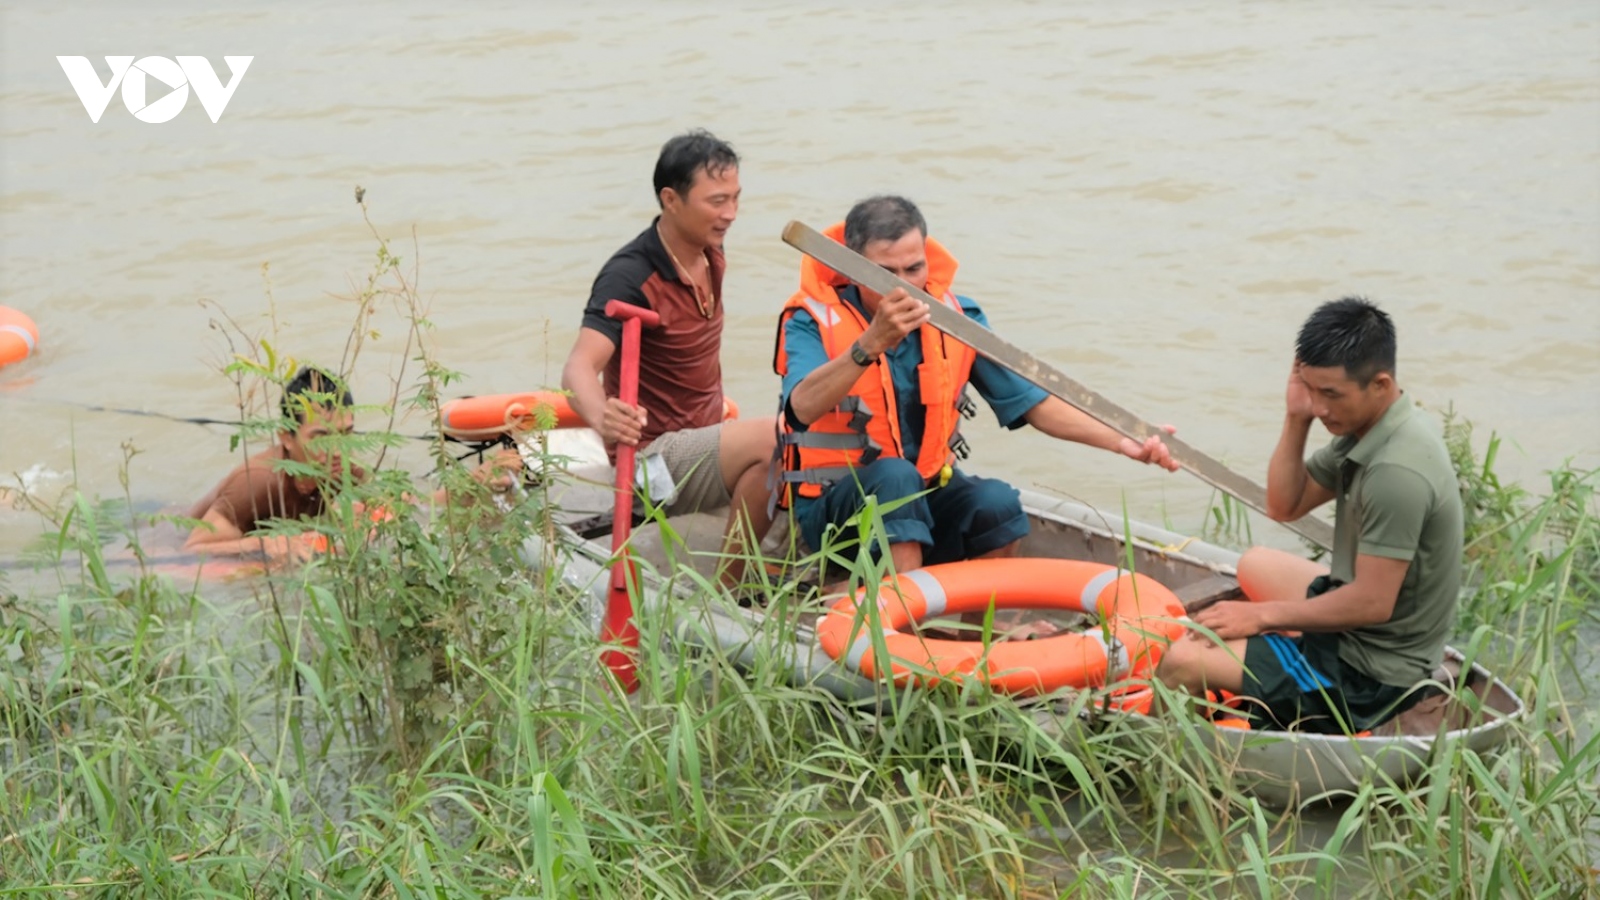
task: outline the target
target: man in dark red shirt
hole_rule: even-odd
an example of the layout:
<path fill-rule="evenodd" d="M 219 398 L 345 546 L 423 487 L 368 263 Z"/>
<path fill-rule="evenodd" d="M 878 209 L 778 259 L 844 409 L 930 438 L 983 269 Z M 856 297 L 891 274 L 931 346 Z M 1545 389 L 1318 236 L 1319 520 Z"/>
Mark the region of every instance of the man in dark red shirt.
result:
<path fill-rule="evenodd" d="M 705 131 L 698 130 L 674 137 L 663 146 L 653 176 L 660 214 L 652 224 L 605 263 L 594 284 L 578 337 L 563 369 L 562 386 L 572 393 L 574 409 L 601 435 L 613 457 L 618 442 L 638 446 L 644 454 L 662 456 L 678 490 L 667 511 L 675 513 L 730 507 L 725 546 L 731 562 L 722 573 L 724 584 L 736 584 L 744 571 L 737 557 L 746 551 L 746 537 L 758 542 L 769 528 L 767 475 L 776 442 L 775 419 L 724 421 L 720 347 L 724 321 L 722 290 L 725 235 L 737 216 L 740 193 L 738 158 L 732 147 Z M 604 315 L 605 304 L 615 299 L 650 309 L 660 315 L 660 326 L 643 331 L 640 353 L 639 404 L 631 407 L 618 399 L 622 323 Z"/>

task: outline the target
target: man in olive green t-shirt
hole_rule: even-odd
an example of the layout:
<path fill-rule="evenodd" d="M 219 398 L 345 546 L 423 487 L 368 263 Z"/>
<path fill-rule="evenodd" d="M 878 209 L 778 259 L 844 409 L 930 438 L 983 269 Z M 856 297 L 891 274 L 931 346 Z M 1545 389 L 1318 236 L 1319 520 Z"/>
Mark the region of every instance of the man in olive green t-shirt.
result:
<path fill-rule="evenodd" d="M 1166 684 L 1195 692 L 1222 689 L 1257 699 L 1248 711 L 1263 724 L 1334 733 L 1369 729 L 1404 710 L 1423 695 L 1417 688 L 1440 663 L 1446 638 L 1455 621 L 1462 553 L 1462 514 L 1456 477 L 1441 436 L 1417 411 L 1395 381 L 1395 336 L 1391 318 L 1366 300 L 1346 298 L 1319 306 L 1301 329 L 1287 390 L 1284 428 L 1269 465 L 1267 495 L 1268 512 L 1276 521 L 1294 521 L 1331 499 L 1337 500 L 1332 570 L 1282 551 L 1259 547 L 1246 552 L 1238 566 L 1240 584 L 1251 602 L 1221 602 L 1196 614 L 1193 620 L 1216 634 L 1221 644 L 1195 634 L 1173 644 L 1157 671 Z M 1318 419 L 1336 439 L 1306 459 L 1305 450 L 1311 419 Z"/>

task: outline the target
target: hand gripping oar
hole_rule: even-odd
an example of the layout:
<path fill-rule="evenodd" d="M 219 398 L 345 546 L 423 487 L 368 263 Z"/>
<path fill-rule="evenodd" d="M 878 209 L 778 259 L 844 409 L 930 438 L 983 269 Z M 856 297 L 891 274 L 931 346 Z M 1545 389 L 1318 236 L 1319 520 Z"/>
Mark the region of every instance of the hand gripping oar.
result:
<path fill-rule="evenodd" d="M 618 443 L 616 455 L 616 494 L 612 529 L 614 561 L 611 574 L 607 607 L 600 635 L 602 643 L 612 645 L 603 651 L 602 659 L 627 693 L 633 693 L 639 685 L 636 670 L 639 635 L 633 616 L 629 585 L 638 583 L 636 568 L 631 560 L 627 546 L 631 527 L 636 446 Z M 654 311 L 612 299 L 605 307 L 605 315 L 623 322 L 618 398 L 628 405 L 636 405 L 638 396 L 640 343 L 643 326 L 656 327 L 660 316 Z"/>
<path fill-rule="evenodd" d="M 887 294 L 898 287 L 927 304 L 932 325 L 973 348 L 977 353 L 1012 371 L 1126 437 L 1141 442 L 1153 435 L 1160 436 L 1182 468 L 1251 508 L 1266 514 L 1265 491 L 1261 486 L 1231 470 L 1185 442 L 1158 429 L 970 319 L 846 247 L 797 221 L 792 221 L 783 229 L 783 241 L 852 281 L 879 294 Z M 1332 549 L 1333 529 L 1327 523 L 1309 516 L 1284 525 L 1320 547 Z"/>

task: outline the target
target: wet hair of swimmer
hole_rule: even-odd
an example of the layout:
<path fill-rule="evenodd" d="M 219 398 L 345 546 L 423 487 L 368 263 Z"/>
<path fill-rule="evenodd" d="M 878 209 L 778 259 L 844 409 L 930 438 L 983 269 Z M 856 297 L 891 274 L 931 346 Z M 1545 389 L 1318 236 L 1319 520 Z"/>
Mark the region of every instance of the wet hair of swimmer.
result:
<path fill-rule="evenodd" d="M 731 145 L 704 129 L 695 129 L 670 139 L 662 146 L 653 175 L 653 184 L 657 201 L 660 206 L 662 188 L 670 188 L 681 198 L 687 200 L 697 172 L 704 170 L 709 177 L 716 178 L 729 169 L 739 167 L 739 157 Z"/>
<path fill-rule="evenodd" d="M 895 242 L 914 229 L 926 239 L 927 229 L 925 219 L 913 202 L 906 198 L 894 195 L 878 195 L 863 200 L 854 205 L 845 218 L 845 245 L 856 253 L 862 253 L 869 244 L 878 241 Z"/>
<path fill-rule="evenodd" d="M 1296 356 L 1303 365 L 1319 368 L 1341 366 L 1351 380 L 1364 388 L 1380 372 L 1396 373 L 1396 337 L 1394 325 L 1390 317 L 1367 299 L 1351 296 L 1327 302 L 1316 309 L 1303 325 L 1296 342 Z"/>
<path fill-rule="evenodd" d="M 338 407 L 347 408 L 353 406 L 353 397 L 347 386 L 338 378 L 318 367 L 304 365 L 285 387 L 280 409 L 285 420 L 293 422 L 297 426 L 304 424 L 307 413 L 313 407 Z"/>

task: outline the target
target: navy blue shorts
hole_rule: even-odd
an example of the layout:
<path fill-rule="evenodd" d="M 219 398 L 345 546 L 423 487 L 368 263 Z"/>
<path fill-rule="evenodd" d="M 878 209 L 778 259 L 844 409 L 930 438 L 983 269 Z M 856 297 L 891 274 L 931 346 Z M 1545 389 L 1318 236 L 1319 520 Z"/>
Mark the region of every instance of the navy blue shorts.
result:
<path fill-rule="evenodd" d="M 912 462 L 899 458 L 882 458 L 855 471 L 857 479 L 832 483 L 819 498 L 798 498 L 795 504 L 795 515 L 806 544 L 815 551 L 823 548 L 825 531 L 833 529 L 828 545 L 835 552 L 855 547 L 861 533 L 854 523 L 863 509 L 866 496 L 875 496 L 880 508 L 924 491 L 928 492 L 882 513 L 889 543 L 917 542 L 924 546 L 924 565 L 969 559 L 997 550 L 1027 535 L 1030 527 L 1017 490 L 1004 481 L 968 475 L 958 469 L 943 488 L 928 488 Z M 873 546 L 873 556 L 878 556 L 885 548 Z"/>

